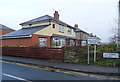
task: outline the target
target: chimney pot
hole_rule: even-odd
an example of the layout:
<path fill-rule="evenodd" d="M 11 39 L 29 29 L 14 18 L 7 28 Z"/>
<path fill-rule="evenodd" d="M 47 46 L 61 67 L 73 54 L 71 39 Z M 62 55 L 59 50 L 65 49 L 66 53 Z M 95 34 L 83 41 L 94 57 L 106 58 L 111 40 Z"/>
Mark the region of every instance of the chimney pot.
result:
<path fill-rule="evenodd" d="M 75 24 L 74 27 L 78 28 L 78 24 Z"/>
<path fill-rule="evenodd" d="M 54 15 L 54 19 L 55 18 L 59 20 L 59 16 L 58 11 L 55 11 Z"/>

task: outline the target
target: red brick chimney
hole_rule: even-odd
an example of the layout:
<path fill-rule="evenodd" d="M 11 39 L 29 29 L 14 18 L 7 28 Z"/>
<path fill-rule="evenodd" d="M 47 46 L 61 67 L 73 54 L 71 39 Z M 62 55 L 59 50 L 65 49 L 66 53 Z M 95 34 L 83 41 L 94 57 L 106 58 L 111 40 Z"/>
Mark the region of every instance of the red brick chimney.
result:
<path fill-rule="evenodd" d="M 55 18 L 59 20 L 59 16 L 58 11 L 55 11 L 54 15 L 54 19 Z"/>
<path fill-rule="evenodd" d="M 75 24 L 74 27 L 77 28 L 78 28 L 78 24 Z"/>

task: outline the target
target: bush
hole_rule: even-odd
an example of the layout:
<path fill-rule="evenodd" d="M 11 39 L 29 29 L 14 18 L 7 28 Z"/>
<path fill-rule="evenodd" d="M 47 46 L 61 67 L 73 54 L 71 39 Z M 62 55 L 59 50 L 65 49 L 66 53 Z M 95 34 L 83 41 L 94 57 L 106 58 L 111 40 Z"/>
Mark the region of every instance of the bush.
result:
<path fill-rule="evenodd" d="M 87 64 L 87 58 L 88 50 L 88 46 L 80 46 L 76 47 L 72 46 L 72 47 L 65 48 L 65 58 L 67 62 L 72 63 Z M 117 52 L 116 49 L 117 44 L 113 43 L 105 45 L 101 45 L 97 46 L 97 49 L 96 62 L 95 64 L 105 66 L 110 66 L 114 67 L 119 66 L 119 59 L 109 59 L 103 58 L 103 53 L 107 52 L 109 53 L 112 52 L 110 53 L 114 52 Z M 94 52 L 94 46 L 90 46 L 90 64 L 94 64 L 93 59 L 94 61 L 94 54 L 93 56 Z M 108 61 L 110 62 L 107 62 Z"/>
<path fill-rule="evenodd" d="M 117 49 L 117 44 L 115 43 L 110 43 L 110 44 L 98 46 L 97 48 L 97 52 L 101 53 L 106 52 L 117 52 L 116 47 Z"/>

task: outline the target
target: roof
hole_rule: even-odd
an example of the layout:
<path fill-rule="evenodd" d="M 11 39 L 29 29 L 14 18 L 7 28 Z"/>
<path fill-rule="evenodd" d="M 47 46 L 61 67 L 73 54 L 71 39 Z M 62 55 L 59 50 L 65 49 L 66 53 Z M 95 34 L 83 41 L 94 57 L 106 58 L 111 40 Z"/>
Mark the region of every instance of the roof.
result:
<path fill-rule="evenodd" d="M 14 31 L 14 30 L 4 25 L 0 24 L 0 29 L 12 31 Z"/>
<path fill-rule="evenodd" d="M 74 31 L 78 32 L 81 32 L 82 30 L 76 27 L 75 26 L 76 30 Z"/>
<path fill-rule="evenodd" d="M 75 29 L 75 28 L 69 25 L 64 22 L 62 22 L 62 21 L 57 19 L 53 17 L 48 15 L 46 15 L 39 17 L 25 22 L 24 22 L 19 25 L 30 24 L 32 24 L 45 21 L 55 21 L 60 24 L 63 25 L 67 25 L 67 26 L 72 28 Z"/>
<path fill-rule="evenodd" d="M 78 28 L 77 27 L 75 31 L 77 32 L 81 32 L 85 33 L 89 35 L 90 34 Z"/>
<path fill-rule="evenodd" d="M 32 28 L 28 27 L 30 28 L 23 28 L 19 30 L 6 34 L 1 36 L 0 38 L 4 39 L 7 38 L 19 38 L 26 37 L 30 37 L 30 35 L 48 26 L 50 25 L 44 25 L 40 26 L 30 27 Z"/>
<path fill-rule="evenodd" d="M 64 35 L 53 34 L 52 37 L 56 37 L 68 39 L 77 39 L 75 37 L 63 36 Z"/>

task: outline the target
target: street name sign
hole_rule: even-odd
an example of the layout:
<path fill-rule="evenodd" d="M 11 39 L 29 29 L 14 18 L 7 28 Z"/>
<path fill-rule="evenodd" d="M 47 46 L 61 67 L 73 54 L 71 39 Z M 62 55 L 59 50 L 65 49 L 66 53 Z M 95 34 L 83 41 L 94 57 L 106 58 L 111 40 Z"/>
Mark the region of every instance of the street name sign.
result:
<path fill-rule="evenodd" d="M 103 58 L 119 58 L 119 53 L 103 53 Z"/>

